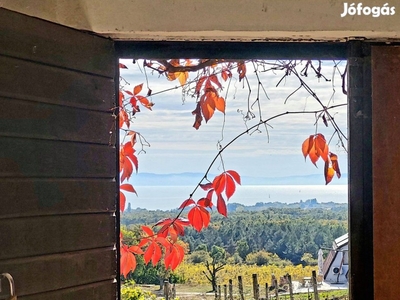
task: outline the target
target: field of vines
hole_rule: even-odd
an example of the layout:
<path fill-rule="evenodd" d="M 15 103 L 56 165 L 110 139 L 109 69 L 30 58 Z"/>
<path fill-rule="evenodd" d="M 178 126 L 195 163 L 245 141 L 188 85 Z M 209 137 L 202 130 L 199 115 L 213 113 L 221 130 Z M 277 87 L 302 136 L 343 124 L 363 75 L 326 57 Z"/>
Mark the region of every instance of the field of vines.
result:
<path fill-rule="evenodd" d="M 310 277 L 313 270 L 317 270 L 317 266 L 307 266 L 303 267 L 302 265 L 292 266 L 285 266 L 283 267 L 271 265 L 262 266 L 250 265 L 241 265 L 226 265 L 222 270 L 217 273 L 218 279 L 218 284 L 228 284 L 229 279 L 233 279 L 234 283 L 239 275 L 243 277 L 243 284 L 247 286 L 252 284 L 252 274 L 257 274 L 259 283 L 262 284 L 267 283 L 271 284 L 271 278 L 273 273 L 277 279 L 286 274 L 290 274 L 293 281 L 299 281 L 305 277 Z M 186 284 L 199 285 L 209 284 L 203 272 L 207 270 L 203 264 L 194 264 L 182 263 L 174 272 L 179 278 L 183 279 Z"/>

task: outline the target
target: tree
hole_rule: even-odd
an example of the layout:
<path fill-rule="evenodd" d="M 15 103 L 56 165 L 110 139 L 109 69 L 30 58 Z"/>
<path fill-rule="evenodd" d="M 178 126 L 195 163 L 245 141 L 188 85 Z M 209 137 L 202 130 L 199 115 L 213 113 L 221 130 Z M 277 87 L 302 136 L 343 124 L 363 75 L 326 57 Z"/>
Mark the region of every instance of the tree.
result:
<path fill-rule="evenodd" d="M 217 278 L 218 280 L 217 273 L 220 271 L 225 267 L 226 263 L 226 253 L 224 249 L 220 247 L 216 246 L 212 246 L 210 253 L 209 251 L 210 260 L 206 260 L 205 264 L 207 271 L 207 272 L 203 271 L 203 272 L 207 279 L 211 284 L 212 288 L 211 292 L 216 292 L 217 290 Z"/>
<path fill-rule="evenodd" d="M 314 258 L 313 257 L 311 253 L 304 253 L 302 257 L 301 258 L 302 263 L 303 261 L 303 265 L 316 266 L 318 264 L 318 260 Z"/>
<path fill-rule="evenodd" d="M 240 256 L 243 260 L 245 260 L 247 255 L 250 253 L 250 249 L 248 244 L 246 240 L 242 239 L 237 244 L 237 251 Z"/>
<path fill-rule="evenodd" d="M 332 126 L 334 136 L 338 137 L 338 144 L 345 149 L 346 138 L 336 122 L 331 110 L 345 105 L 332 105 L 330 101 L 326 104 L 316 95 L 303 78 L 308 76 L 308 72 L 313 72 L 318 79 L 328 80 L 321 72 L 321 62 L 301 61 L 268 62 L 260 60 L 248 60 L 201 59 L 197 60 L 181 59 L 170 60 L 143 60 L 143 69 L 164 76 L 169 80 L 178 80 L 184 94 L 196 97 L 196 104 L 192 114 L 195 118 L 193 127 L 198 130 L 202 125 L 202 121 L 209 122 L 216 112 L 226 113 L 226 99 L 222 95 L 224 81 L 228 87 L 233 77 L 233 71 L 237 72 L 238 81 L 248 88 L 247 110 L 241 111 L 247 129 L 223 145 L 222 140 L 218 141 L 218 151 L 205 173 L 188 198 L 182 202 L 177 216 L 158 221 L 154 227 L 142 226 L 143 236 L 138 246 L 127 247 L 121 238 L 121 271 L 125 277 L 136 264 L 135 255 L 144 255 L 145 262 L 155 265 L 163 258 L 166 269 L 175 269 L 184 258 L 184 249 L 177 242 L 179 236 L 183 236 L 185 227 L 190 226 L 199 232 L 208 226 L 211 218 L 210 209 L 214 207 L 222 216 L 228 216 L 226 203 L 236 191 L 236 186 L 241 184 L 241 176 L 234 170 L 225 168 L 223 152 L 242 136 L 254 134 L 263 130 L 267 133 L 270 121 L 289 115 L 306 114 L 315 116 L 314 124 L 321 123 L 326 126 Z M 150 97 L 155 94 L 148 85 L 146 94 L 143 90 L 143 84 L 138 84 L 132 89 L 126 88 L 127 82 L 120 87 L 118 113 L 120 130 L 125 132 L 120 149 L 120 171 L 121 175 L 120 208 L 121 212 L 125 211 L 126 192 L 136 193 L 135 188 L 127 182 L 134 171 L 138 172 L 138 160 L 135 147 L 140 146 L 142 151 L 149 144 L 143 136 L 130 128 L 136 114 L 140 112 L 140 106 L 151 110 L 154 104 Z M 267 71 L 284 73 L 276 86 L 278 86 L 292 75 L 301 85 L 286 98 L 285 102 L 302 88 L 320 105 L 320 109 L 312 110 L 287 111 L 267 118 L 263 117 L 260 100 L 261 95 L 268 97 L 259 75 Z M 301 149 L 305 159 L 308 157 L 315 166 L 320 157 L 324 162 L 324 176 L 327 185 L 335 175 L 341 176 L 336 154 L 331 152 L 328 145 L 332 138 L 327 141 L 324 135 L 317 131 L 304 140 Z M 253 66 L 256 82 L 256 99 L 251 99 L 252 91 L 247 69 Z M 208 178 L 211 167 L 218 161 L 222 166 L 222 172 L 213 179 Z M 198 188 L 203 189 L 206 195 L 196 201 L 191 197 Z M 195 74 L 194 79 L 189 81 L 189 73 Z M 248 125 L 250 121 L 259 119 L 254 125 Z M 120 64 L 121 69 L 128 68 L 124 65 Z M 344 79 L 344 73 L 339 74 Z M 182 217 L 185 212 L 187 217 Z M 281 252 L 285 251 L 283 246 Z"/>

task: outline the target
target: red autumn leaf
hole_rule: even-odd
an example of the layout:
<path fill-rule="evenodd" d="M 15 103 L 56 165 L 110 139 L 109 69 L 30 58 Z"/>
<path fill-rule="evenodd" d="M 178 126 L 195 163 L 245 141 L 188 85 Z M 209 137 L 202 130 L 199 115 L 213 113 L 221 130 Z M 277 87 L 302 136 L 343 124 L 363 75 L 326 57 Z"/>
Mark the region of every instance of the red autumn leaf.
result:
<path fill-rule="evenodd" d="M 133 92 L 134 96 L 135 95 L 139 94 L 142 89 L 143 85 L 143 84 L 144 83 L 140 84 L 134 87 Z"/>
<path fill-rule="evenodd" d="M 159 230 L 157 234 L 162 237 L 166 238 L 169 234 L 170 235 L 172 240 L 176 241 L 177 239 L 177 235 L 179 235 L 183 236 L 184 234 L 184 227 L 190 225 L 189 221 L 187 219 L 179 218 L 178 219 L 172 218 L 169 218 L 161 220 L 154 225 L 156 226 L 162 226 L 160 230 Z"/>
<path fill-rule="evenodd" d="M 122 171 L 121 178 L 121 182 L 122 182 L 126 179 L 128 179 L 128 181 L 130 177 L 133 172 L 133 168 L 132 163 L 127 157 L 123 156 L 120 155 L 120 171 Z"/>
<path fill-rule="evenodd" d="M 124 91 L 124 92 L 131 96 L 135 95 L 131 92 L 126 90 L 125 90 Z"/>
<path fill-rule="evenodd" d="M 120 210 L 122 213 L 125 209 L 126 198 L 124 194 L 125 193 L 120 192 Z"/>
<path fill-rule="evenodd" d="M 137 193 L 133 186 L 130 184 L 122 184 L 120 187 L 120 189 L 130 192 L 135 193 L 137 196 Z"/>
<path fill-rule="evenodd" d="M 236 188 L 234 180 L 231 176 L 227 175 L 226 176 L 225 193 L 227 197 L 228 201 L 229 200 L 231 196 L 235 193 Z"/>
<path fill-rule="evenodd" d="M 119 106 L 122 107 L 123 103 L 124 97 L 123 93 L 120 91 L 119 92 Z"/>
<path fill-rule="evenodd" d="M 227 214 L 227 209 L 225 201 L 220 193 L 219 195 L 218 193 L 217 200 L 217 209 L 220 214 L 225 216 L 226 218 Z"/>
<path fill-rule="evenodd" d="M 340 178 L 341 176 L 340 168 L 339 167 L 337 155 L 333 153 L 330 153 L 330 158 L 332 165 L 332 167 L 336 173 L 337 177 Z"/>
<path fill-rule="evenodd" d="M 120 256 L 121 254 L 120 263 L 120 271 L 122 275 L 126 278 L 128 274 L 130 271 L 134 271 L 136 267 L 136 259 L 133 253 L 129 251 L 129 250 L 128 246 L 124 245 L 120 247 Z"/>
<path fill-rule="evenodd" d="M 207 193 L 206 197 L 211 203 L 210 207 L 212 207 L 212 196 L 214 192 L 214 189 L 210 189 Z"/>
<path fill-rule="evenodd" d="M 313 164 L 317 167 L 316 163 L 320 157 L 326 162 L 328 160 L 329 148 L 323 135 L 318 133 L 319 134 L 311 135 L 303 142 L 302 147 L 302 152 L 305 159 L 308 155 Z"/>
<path fill-rule="evenodd" d="M 216 96 L 214 92 L 210 91 L 206 93 L 200 98 L 201 112 L 204 117 L 206 122 L 213 116 L 215 109 L 215 99 L 214 99 Z"/>
<path fill-rule="evenodd" d="M 202 198 L 197 201 L 197 205 L 204 207 L 209 207 L 211 208 L 213 204 L 212 203 L 211 198 L 205 197 L 206 198 Z"/>
<path fill-rule="evenodd" d="M 133 148 L 136 142 L 136 132 L 134 131 L 129 131 L 131 132 L 127 132 L 129 133 L 126 135 L 131 137 L 130 140 Z"/>
<path fill-rule="evenodd" d="M 239 74 L 239 83 L 246 75 L 246 64 L 245 66 L 244 62 L 239 62 L 237 66 L 238 66 L 237 71 Z"/>
<path fill-rule="evenodd" d="M 317 150 L 316 146 L 314 142 L 309 153 L 309 157 L 312 163 L 316 166 L 317 166 L 316 163 L 319 158 L 318 148 Z"/>
<path fill-rule="evenodd" d="M 221 73 L 221 77 L 222 77 L 224 81 L 227 81 L 227 79 L 232 77 L 232 74 L 230 70 L 225 68 L 226 69 L 223 69 Z"/>
<path fill-rule="evenodd" d="M 229 170 L 225 172 L 227 173 L 231 176 L 232 176 L 235 181 L 239 184 L 241 184 L 241 180 L 240 176 L 236 171 L 232 170 Z"/>
<path fill-rule="evenodd" d="M 145 97 L 138 95 L 136 97 L 139 102 L 145 107 L 150 110 L 152 110 L 152 108 L 154 105 L 154 103 L 150 101 Z"/>
<path fill-rule="evenodd" d="M 328 155 L 329 151 L 328 146 L 326 143 L 325 137 L 321 134 L 316 134 L 314 141 L 315 145 L 318 150 L 318 152 L 323 160 L 326 161 L 328 160 Z"/>
<path fill-rule="evenodd" d="M 314 141 L 314 135 L 310 135 L 309 138 L 304 141 L 302 145 L 302 152 L 305 159 L 308 155 L 313 145 Z"/>
<path fill-rule="evenodd" d="M 195 115 L 195 121 L 193 125 L 193 126 L 197 131 L 201 125 L 201 123 L 203 119 L 201 113 L 201 109 L 200 102 L 198 102 L 195 110 L 193 112 L 192 110 L 192 115 Z"/>
<path fill-rule="evenodd" d="M 200 93 L 201 88 L 204 82 L 207 78 L 206 76 L 202 76 L 204 77 L 200 77 L 196 84 L 195 90 L 195 94 L 199 95 Z"/>
<path fill-rule="evenodd" d="M 219 88 L 222 89 L 222 86 L 217 77 L 214 73 L 213 75 L 209 76 L 209 80 L 213 83 Z"/>
<path fill-rule="evenodd" d="M 181 209 L 188 206 L 195 204 L 195 201 L 193 199 L 189 198 L 190 199 L 186 199 L 180 206 L 179 209 Z"/>
<path fill-rule="evenodd" d="M 219 195 L 223 193 L 225 190 L 225 193 L 228 199 L 233 195 L 236 189 L 236 183 L 240 184 L 240 177 L 238 173 L 232 170 L 229 170 L 215 177 L 212 184 L 216 194 Z"/>
<path fill-rule="evenodd" d="M 121 109 L 119 113 L 119 126 L 121 129 L 124 123 L 125 123 L 128 128 L 130 127 L 130 122 L 129 117 L 127 113 L 124 109 Z"/>
<path fill-rule="evenodd" d="M 166 269 L 171 268 L 171 270 L 175 270 L 178 265 L 183 261 L 184 255 L 184 251 L 183 247 L 176 243 L 171 245 L 171 246 L 168 250 L 165 255 L 164 263 Z"/>
<path fill-rule="evenodd" d="M 225 104 L 225 99 L 222 97 L 219 97 L 215 98 L 215 105 L 216 109 L 223 113 L 225 113 L 226 103 Z"/>
<path fill-rule="evenodd" d="M 207 190 L 212 189 L 213 186 L 212 183 L 208 183 L 206 184 L 200 184 L 200 187 L 205 191 L 209 191 Z"/>
<path fill-rule="evenodd" d="M 210 220 L 210 213 L 203 207 L 199 206 L 195 206 L 190 210 L 188 214 L 188 218 L 190 223 L 195 229 L 196 230 L 200 232 L 202 228 L 206 228 L 209 224 Z"/>
<path fill-rule="evenodd" d="M 121 63 L 119 63 L 119 68 L 124 69 L 128 69 L 127 66 Z"/>
<path fill-rule="evenodd" d="M 213 183 L 213 187 L 215 191 L 217 194 L 221 194 L 224 191 L 225 187 L 225 173 L 222 173 L 214 178 Z"/>
<path fill-rule="evenodd" d="M 124 158 L 129 158 L 129 160 L 135 167 L 136 173 L 138 170 L 138 160 L 135 154 L 134 155 L 135 151 L 131 142 L 126 142 L 121 150 L 121 154 L 126 157 Z M 131 174 L 129 174 L 128 179 L 130 178 Z M 126 163 L 127 159 L 125 159 L 125 161 Z"/>
<path fill-rule="evenodd" d="M 325 162 L 324 173 L 326 185 L 331 181 L 335 173 L 334 169 L 330 166 L 329 161 L 327 161 Z"/>
<path fill-rule="evenodd" d="M 147 248 L 144 253 L 144 259 L 146 263 L 146 264 L 151 261 L 154 267 L 156 265 L 159 260 L 160 260 L 162 255 L 162 251 L 159 245 L 163 245 L 165 243 L 165 239 L 161 237 L 157 237 L 154 233 L 150 228 L 146 226 L 142 226 L 143 231 L 146 233 L 147 237 L 143 238 L 142 239 L 139 244 L 139 247 L 143 247 L 143 246 L 147 245 Z"/>

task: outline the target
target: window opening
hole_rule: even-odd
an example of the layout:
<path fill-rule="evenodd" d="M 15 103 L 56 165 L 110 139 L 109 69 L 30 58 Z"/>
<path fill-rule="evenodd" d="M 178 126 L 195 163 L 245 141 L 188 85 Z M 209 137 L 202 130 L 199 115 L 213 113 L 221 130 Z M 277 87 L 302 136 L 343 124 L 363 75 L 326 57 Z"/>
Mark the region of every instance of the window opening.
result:
<path fill-rule="evenodd" d="M 142 223 L 155 223 L 164 218 L 171 218 L 173 231 L 165 230 L 165 234 L 179 235 L 180 228 L 188 222 L 195 228 L 183 237 L 185 251 L 210 257 L 211 261 L 204 260 L 205 270 L 197 270 L 196 275 L 206 278 L 202 272 L 212 268 L 212 251 L 225 257 L 213 266 L 224 269 L 228 261 L 262 264 L 262 259 L 283 266 L 293 264 L 318 264 L 318 249 L 324 250 L 326 264 L 320 270 L 326 282 L 330 280 L 330 273 L 335 274 L 338 284 L 347 281 L 348 259 L 336 259 L 346 251 L 335 239 L 345 236 L 347 229 L 347 103 L 345 79 L 346 61 L 275 61 L 253 60 L 244 61 L 174 60 L 120 60 L 121 88 L 120 99 L 121 155 L 121 210 L 125 211 L 121 218 L 125 240 L 132 242 L 140 234 L 136 225 Z M 172 272 L 161 274 L 162 266 L 156 261 L 170 255 L 165 264 L 175 267 L 179 254 L 180 248 L 171 248 L 161 255 L 157 247 L 167 242 L 153 240 L 153 228 L 148 227 L 143 230 L 148 237 L 141 244 L 147 246 L 128 248 L 123 245 L 121 251 L 130 252 L 129 259 L 145 251 L 144 260 L 158 264 L 158 268 L 143 267 L 147 274 L 153 272 L 153 281 L 163 277 L 173 277 L 177 280 L 188 279 L 189 274 L 179 276 Z M 283 213 L 273 239 L 266 230 L 254 234 L 251 223 L 241 225 L 245 233 L 239 234 L 227 225 L 229 219 L 216 214 L 250 214 L 268 228 L 277 213 L 289 206 L 290 214 Z M 299 225 L 297 229 L 287 227 L 290 217 L 295 224 L 298 214 L 315 211 L 327 215 L 325 219 L 314 219 L 316 226 Z M 214 219 L 218 228 L 230 230 L 231 238 L 224 243 L 213 226 Z M 209 210 L 211 189 L 214 189 L 211 226 L 203 209 Z M 306 288 L 308 276 L 295 274 L 293 268 L 293 280 Z M 272 273 L 278 277 L 279 271 L 263 271 L 269 278 L 257 279 L 271 284 Z M 175 210 L 181 204 L 190 202 L 183 214 Z M 330 228 L 330 232 L 316 233 L 312 229 Z M 305 230 L 313 239 L 305 240 L 300 230 Z M 259 245 L 248 245 L 250 235 L 253 241 L 258 237 Z M 188 219 L 187 212 L 197 205 L 198 209 Z M 165 213 L 145 210 L 170 210 Z M 310 222 L 315 217 L 311 214 L 306 216 Z M 140 172 L 134 175 L 136 166 L 140 166 Z M 184 217 L 181 225 L 176 217 Z M 220 189 L 223 200 L 217 196 Z M 218 284 L 227 284 L 219 278 Z M 213 283 L 213 290 L 217 291 L 217 285 Z M 293 239 L 304 241 L 297 244 Z M 198 68 L 203 63 L 207 68 Z M 163 222 L 159 228 L 169 222 Z"/>

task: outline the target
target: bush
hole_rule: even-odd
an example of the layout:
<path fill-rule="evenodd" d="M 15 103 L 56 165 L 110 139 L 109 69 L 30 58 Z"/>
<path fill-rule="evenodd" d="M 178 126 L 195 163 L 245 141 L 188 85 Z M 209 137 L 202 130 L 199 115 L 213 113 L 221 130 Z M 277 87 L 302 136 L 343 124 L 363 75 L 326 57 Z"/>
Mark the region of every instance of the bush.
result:
<path fill-rule="evenodd" d="M 135 286 L 131 283 L 122 286 L 121 291 L 121 300 L 155 300 L 156 296 L 150 292 L 144 291 L 139 287 Z"/>

